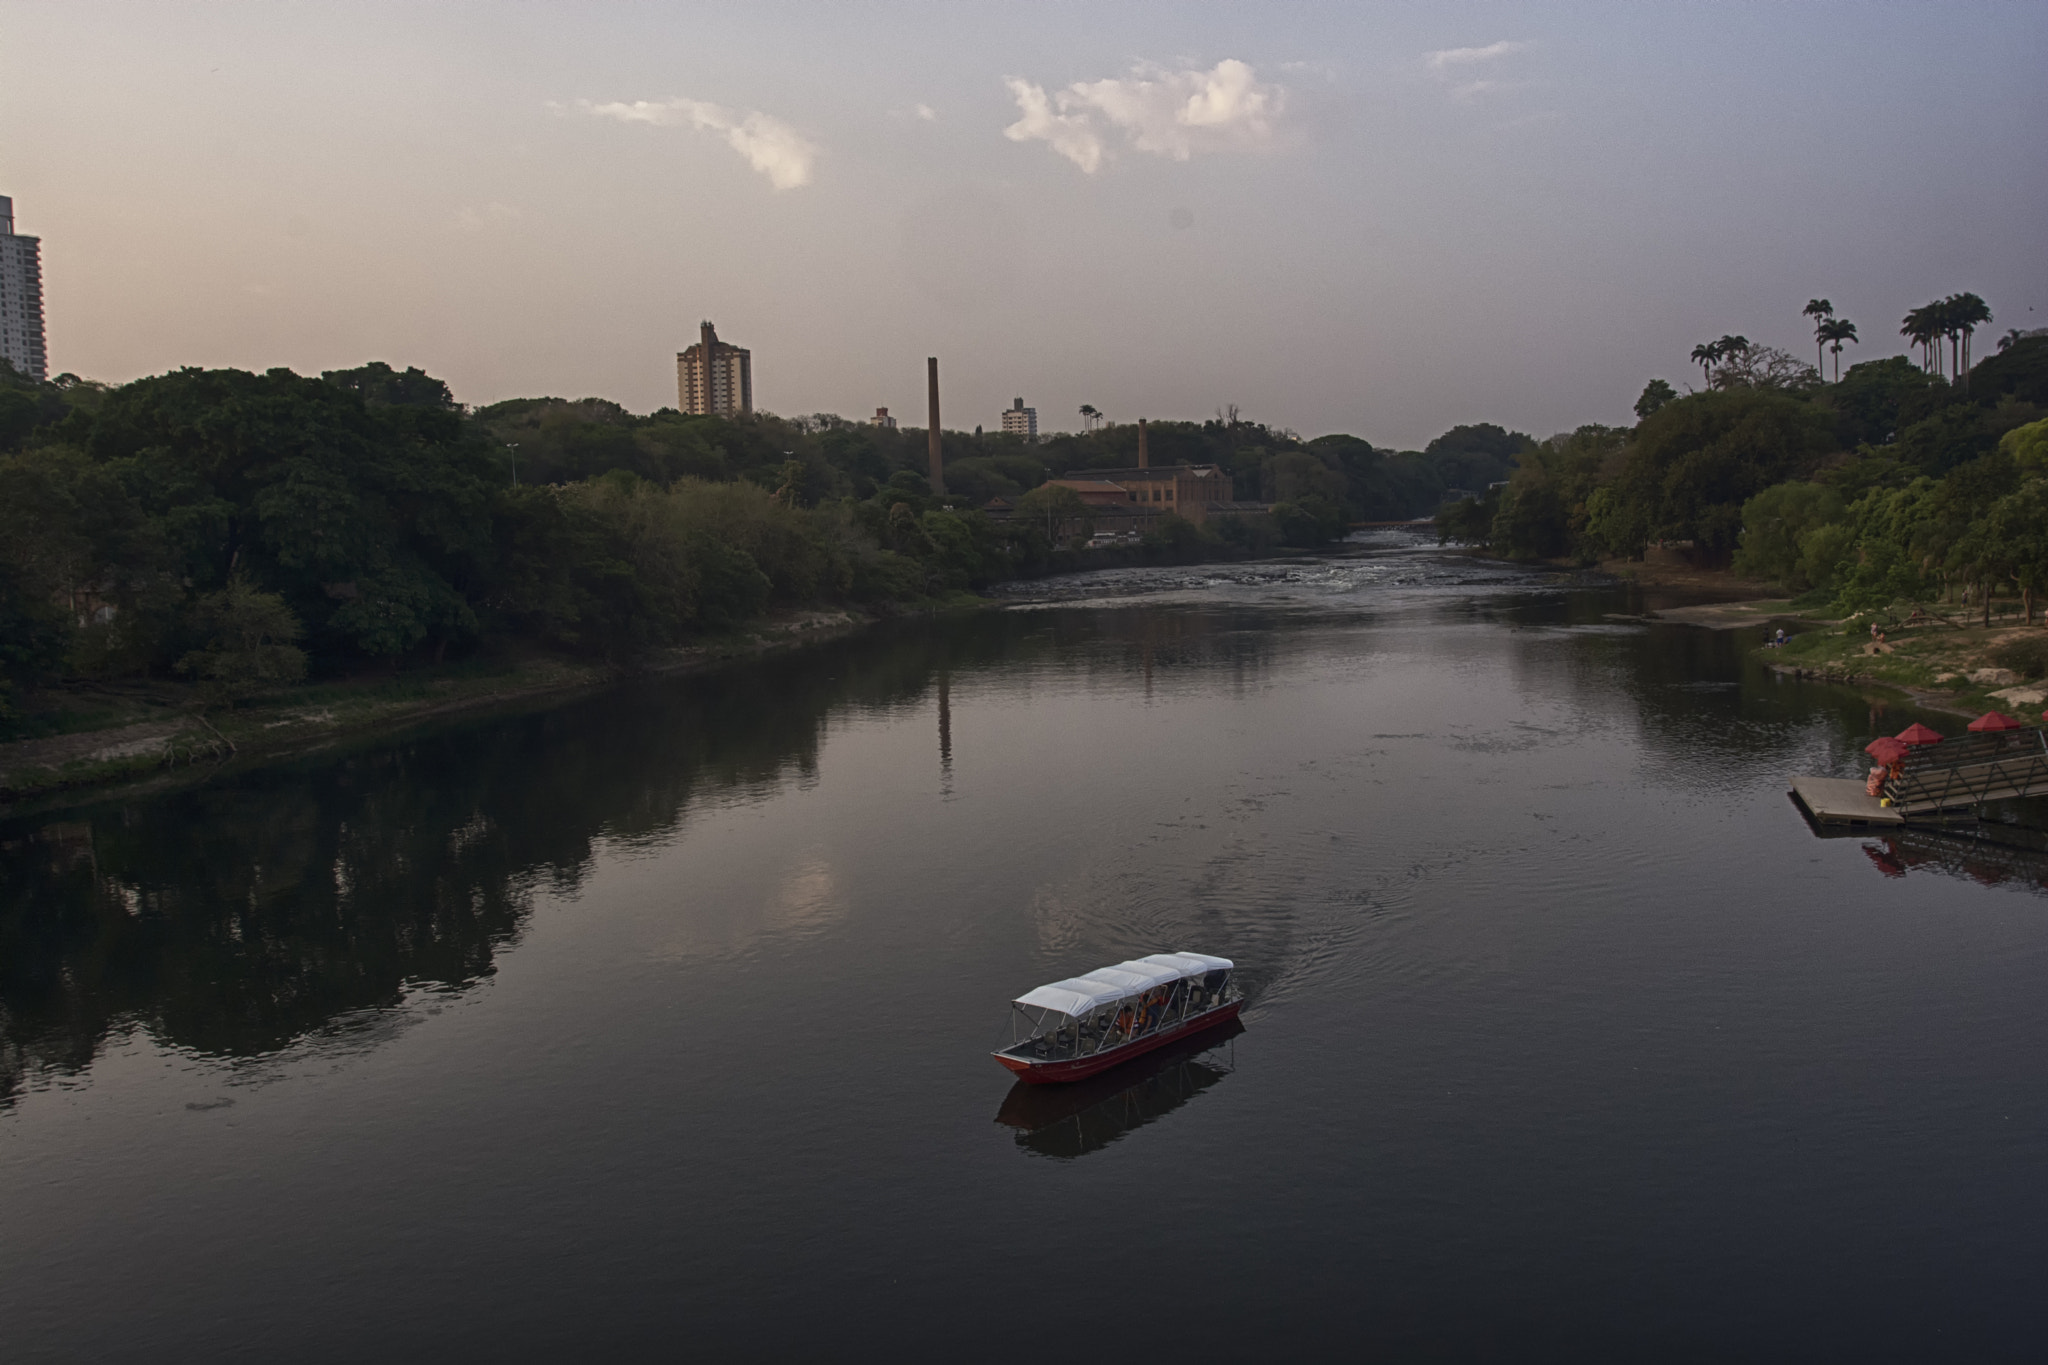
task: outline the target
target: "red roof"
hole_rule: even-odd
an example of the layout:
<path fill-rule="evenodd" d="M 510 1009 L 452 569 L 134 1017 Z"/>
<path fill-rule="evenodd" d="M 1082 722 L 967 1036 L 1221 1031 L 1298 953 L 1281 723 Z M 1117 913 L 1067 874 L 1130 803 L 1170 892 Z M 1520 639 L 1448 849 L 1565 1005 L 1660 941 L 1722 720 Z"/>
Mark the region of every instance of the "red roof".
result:
<path fill-rule="evenodd" d="M 1970 731 L 1979 733 L 2009 731 L 2023 728 L 2023 723 L 2016 717 L 1991 710 L 1967 726 Z"/>
<path fill-rule="evenodd" d="M 1916 722 L 1900 733 L 1896 738 L 1903 743 L 1910 745 L 1932 744 L 1940 742 L 1944 737 L 1924 724 Z"/>

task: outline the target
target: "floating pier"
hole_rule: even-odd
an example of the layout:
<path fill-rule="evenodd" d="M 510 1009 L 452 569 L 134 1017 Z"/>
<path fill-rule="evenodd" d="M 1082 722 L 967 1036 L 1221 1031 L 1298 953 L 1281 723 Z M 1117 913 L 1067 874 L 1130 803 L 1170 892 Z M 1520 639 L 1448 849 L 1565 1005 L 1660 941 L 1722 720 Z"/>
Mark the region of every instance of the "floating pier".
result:
<path fill-rule="evenodd" d="M 1881 785 L 1883 800 L 1869 794 L 1864 781 L 1796 775 L 1792 780 L 1792 794 L 1818 823 L 1878 826 L 1964 817 L 1987 803 L 2048 794 L 2048 730 L 2028 729 L 1999 733 L 1976 734 L 1911 748 Z"/>
<path fill-rule="evenodd" d="M 1791 779 L 1792 794 L 1811 816 L 1819 823 L 1880 826 L 1899 826 L 1905 823 L 1905 816 L 1897 809 L 1884 807 L 1878 797 L 1869 796 L 1864 781 L 1810 776 L 1796 776 Z"/>

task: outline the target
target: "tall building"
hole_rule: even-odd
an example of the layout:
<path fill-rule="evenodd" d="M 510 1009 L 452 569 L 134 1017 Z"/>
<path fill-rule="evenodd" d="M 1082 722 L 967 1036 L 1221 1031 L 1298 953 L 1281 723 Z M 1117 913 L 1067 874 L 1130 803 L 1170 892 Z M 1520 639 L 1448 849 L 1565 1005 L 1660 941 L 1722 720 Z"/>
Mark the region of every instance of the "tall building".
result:
<path fill-rule="evenodd" d="M 870 425 L 879 428 L 892 430 L 898 428 L 898 422 L 896 418 L 891 416 L 887 407 L 877 407 L 874 417 L 870 419 Z"/>
<path fill-rule="evenodd" d="M 677 355 L 679 410 L 694 415 L 738 416 L 752 414 L 750 351 L 718 340 L 712 322 L 701 322 L 701 341 Z"/>
<path fill-rule="evenodd" d="M 1022 397 L 1016 397 L 1012 407 L 1002 413 L 1002 431 L 1006 434 L 1021 435 L 1034 442 L 1037 436 L 1036 413 L 1035 408 L 1025 407 Z"/>
<path fill-rule="evenodd" d="M 0 195 L 0 357 L 20 373 L 40 381 L 47 377 L 39 246 L 39 238 L 15 234 L 11 197 Z"/>

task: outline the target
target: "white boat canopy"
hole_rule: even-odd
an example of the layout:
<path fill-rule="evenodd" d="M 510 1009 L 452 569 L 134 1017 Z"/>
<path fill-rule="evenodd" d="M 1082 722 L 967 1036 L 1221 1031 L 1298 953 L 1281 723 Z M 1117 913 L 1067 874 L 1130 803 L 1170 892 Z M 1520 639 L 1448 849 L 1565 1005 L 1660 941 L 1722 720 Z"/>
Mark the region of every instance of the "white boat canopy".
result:
<path fill-rule="evenodd" d="M 1015 1005 L 1052 1010 L 1081 1020 L 1103 1006 L 1138 995 L 1182 979 L 1200 977 L 1211 971 L 1230 970 L 1234 964 L 1228 959 L 1196 954 L 1156 954 L 1141 960 L 1128 961 L 1034 989 L 1014 1001 Z"/>
<path fill-rule="evenodd" d="M 1203 976 L 1213 971 L 1228 971 L 1234 969 L 1234 962 L 1229 959 L 1194 953 L 1181 952 L 1149 955 L 1143 962 L 1174 970 L 1181 977 L 1190 978 Z"/>

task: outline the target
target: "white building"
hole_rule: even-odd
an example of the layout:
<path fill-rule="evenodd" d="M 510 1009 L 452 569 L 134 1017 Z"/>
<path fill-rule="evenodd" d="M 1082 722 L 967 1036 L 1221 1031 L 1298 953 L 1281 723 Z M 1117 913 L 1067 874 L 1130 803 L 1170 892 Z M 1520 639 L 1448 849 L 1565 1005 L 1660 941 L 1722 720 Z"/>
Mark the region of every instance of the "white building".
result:
<path fill-rule="evenodd" d="M 1022 397 L 1014 399 L 1012 408 L 1002 412 L 1002 431 L 1006 434 L 1020 435 L 1035 442 L 1037 435 L 1036 408 L 1025 407 Z"/>
<path fill-rule="evenodd" d="M 39 238 L 15 234 L 11 197 L 0 196 L 0 357 L 20 373 L 40 381 L 47 377 L 39 246 Z"/>
<path fill-rule="evenodd" d="M 878 407 L 874 415 L 870 420 L 870 425 L 883 429 L 897 429 L 898 425 L 897 419 L 891 416 L 887 407 Z"/>
<path fill-rule="evenodd" d="M 750 350 L 718 340 L 711 321 L 700 323 L 700 342 L 677 354 L 679 411 L 694 415 L 745 416 L 753 414 Z"/>

